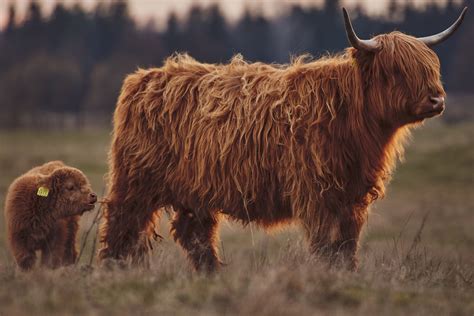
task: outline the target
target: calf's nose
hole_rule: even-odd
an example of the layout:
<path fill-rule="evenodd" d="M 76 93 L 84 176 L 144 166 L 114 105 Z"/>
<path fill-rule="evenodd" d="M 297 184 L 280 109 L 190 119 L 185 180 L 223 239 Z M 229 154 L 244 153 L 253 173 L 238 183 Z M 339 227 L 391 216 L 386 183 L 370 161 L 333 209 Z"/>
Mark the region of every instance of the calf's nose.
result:
<path fill-rule="evenodd" d="M 90 193 L 89 195 L 90 199 L 90 203 L 95 203 L 97 200 L 97 195 L 94 193 Z"/>

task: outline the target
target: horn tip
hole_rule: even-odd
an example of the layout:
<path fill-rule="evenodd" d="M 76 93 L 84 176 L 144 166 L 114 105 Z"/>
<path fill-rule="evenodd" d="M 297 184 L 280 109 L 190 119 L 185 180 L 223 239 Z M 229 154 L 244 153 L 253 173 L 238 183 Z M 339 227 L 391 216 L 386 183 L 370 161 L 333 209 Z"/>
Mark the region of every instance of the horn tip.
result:
<path fill-rule="evenodd" d="M 462 11 L 460 15 L 459 20 L 463 21 L 461 20 L 463 20 L 466 13 L 467 13 L 468 8 L 469 7 L 465 6 Z"/>
<path fill-rule="evenodd" d="M 349 16 L 348 12 L 345 7 L 342 7 L 343 15 L 346 20 L 349 20 Z"/>

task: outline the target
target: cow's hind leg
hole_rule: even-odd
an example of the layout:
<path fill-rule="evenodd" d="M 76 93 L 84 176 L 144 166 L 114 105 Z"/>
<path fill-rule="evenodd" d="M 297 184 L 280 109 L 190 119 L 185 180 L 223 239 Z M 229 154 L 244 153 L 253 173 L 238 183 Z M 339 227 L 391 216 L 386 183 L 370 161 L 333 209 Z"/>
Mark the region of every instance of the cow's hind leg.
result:
<path fill-rule="evenodd" d="M 131 258 L 133 264 L 147 264 L 146 260 L 149 248 L 149 238 L 150 228 L 153 224 L 154 212 L 153 208 L 142 198 L 138 197 L 123 201 L 110 194 L 105 211 L 105 223 L 102 229 L 102 234 L 101 241 L 104 247 L 100 250 L 99 257 L 100 260 L 108 259 L 125 260 Z"/>
<path fill-rule="evenodd" d="M 174 238 L 186 252 L 189 259 L 196 270 L 209 273 L 217 270 L 220 264 L 217 254 L 216 242 L 217 242 L 218 215 L 210 214 L 200 215 L 188 210 L 177 210 L 173 219 L 171 228 Z"/>

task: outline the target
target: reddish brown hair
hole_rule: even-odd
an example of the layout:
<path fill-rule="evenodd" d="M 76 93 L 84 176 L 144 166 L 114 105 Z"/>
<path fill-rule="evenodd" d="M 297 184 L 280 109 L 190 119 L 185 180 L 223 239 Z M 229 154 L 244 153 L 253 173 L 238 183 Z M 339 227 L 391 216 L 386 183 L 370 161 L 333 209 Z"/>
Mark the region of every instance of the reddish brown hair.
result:
<path fill-rule="evenodd" d="M 32 169 L 15 180 L 10 186 L 6 196 L 5 213 L 9 246 L 16 262 L 22 270 L 32 269 L 36 261 L 36 250 L 41 252 L 41 264 L 53 268 L 63 265 L 69 265 L 75 263 L 77 257 L 76 240 L 79 218 L 83 211 L 94 208 L 89 199 L 90 186 L 84 174 L 77 169 L 65 166 L 61 161 L 53 161 Z M 77 190 L 65 188 L 69 183 L 77 186 Z"/>
<path fill-rule="evenodd" d="M 439 62 L 434 52 L 416 38 L 397 32 L 375 37 L 382 48 L 377 54 L 349 48 L 342 54 L 311 61 L 305 56 L 297 58 L 289 65 L 249 64 L 238 55 L 225 65 L 199 63 L 187 55 L 177 55 L 168 59 L 161 68 L 138 71 L 125 80 L 114 116 L 114 131 L 110 155 L 109 194 L 101 257 L 124 258 L 130 255 L 139 257 L 148 249 L 138 242 L 150 229 L 155 210 L 171 206 L 176 213 L 173 225 L 174 236 L 187 251 L 196 268 L 214 269 L 218 264 L 215 248 L 216 232 L 220 212 L 244 223 L 254 222 L 266 227 L 292 220 L 301 221 L 308 235 L 313 251 L 328 250 L 347 254 L 353 264 L 360 230 L 366 218 L 368 204 L 384 194 L 384 182 L 389 179 L 396 161 L 402 154 L 409 127 L 422 120 L 417 114 L 417 106 L 426 102 L 431 94 L 445 95 L 440 81 Z"/>

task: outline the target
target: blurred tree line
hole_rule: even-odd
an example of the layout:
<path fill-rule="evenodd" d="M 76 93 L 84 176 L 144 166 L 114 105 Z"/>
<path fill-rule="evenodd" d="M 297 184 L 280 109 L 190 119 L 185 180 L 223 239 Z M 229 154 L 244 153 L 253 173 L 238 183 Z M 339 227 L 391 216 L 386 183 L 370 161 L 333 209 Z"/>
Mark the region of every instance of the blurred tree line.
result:
<path fill-rule="evenodd" d="M 18 22 L 14 2 L 10 5 L 8 23 L 0 33 L 0 128 L 32 127 L 37 128 L 71 126 L 81 127 L 86 122 L 102 119 L 102 123 L 109 122 L 124 76 L 139 67 L 160 66 L 165 58 L 177 51 L 184 52 L 203 62 L 225 62 L 237 53 L 242 53 L 246 60 L 285 63 L 294 55 L 308 52 L 316 56 L 341 50 L 348 46 L 343 26 L 339 1 L 326 0 L 323 6 L 309 8 L 293 5 L 285 14 L 273 19 L 269 19 L 258 13 L 246 11 L 236 23 L 227 22 L 218 5 L 203 8 L 198 6 L 191 7 L 185 18 L 180 20 L 174 13 L 168 17 L 166 27 L 159 31 L 150 23 L 140 28 L 131 17 L 126 1 L 99 2 L 92 11 L 86 11 L 79 2 L 72 6 L 65 6 L 59 1 L 50 15 L 43 15 L 40 1 L 31 1 L 24 19 Z M 361 6 L 350 9 L 356 30 L 362 38 L 398 29 L 417 36 L 431 35 L 449 26 L 459 15 L 462 5 L 450 0 L 442 7 L 430 2 L 421 12 L 409 4 L 401 4 L 394 0 L 390 2 L 388 16 L 376 17 L 365 14 Z M 436 48 L 442 62 L 444 80 L 449 91 L 472 92 L 474 49 L 474 19 L 468 17 L 460 31 L 452 39 Z"/>

